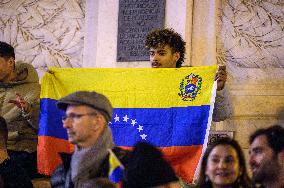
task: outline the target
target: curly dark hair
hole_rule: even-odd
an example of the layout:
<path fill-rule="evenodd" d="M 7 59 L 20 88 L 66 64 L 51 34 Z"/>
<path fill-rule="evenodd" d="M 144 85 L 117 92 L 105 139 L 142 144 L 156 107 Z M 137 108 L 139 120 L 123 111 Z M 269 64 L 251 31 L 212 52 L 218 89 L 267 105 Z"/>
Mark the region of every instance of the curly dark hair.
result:
<path fill-rule="evenodd" d="M 15 59 L 15 55 L 14 48 L 12 46 L 5 42 L 0 41 L 0 57 L 2 57 L 6 59 L 10 58 L 11 57 Z"/>
<path fill-rule="evenodd" d="M 165 28 L 167 29 L 158 29 L 154 30 L 150 33 L 147 35 L 145 45 L 147 49 L 153 48 L 164 47 L 165 45 L 169 45 L 171 48 L 173 52 L 173 53 L 178 52 L 180 53 L 180 57 L 176 64 L 177 69 L 178 68 L 181 67 L 182 63 L 184 62 L 185 50 L 185 43 L 180 34 L 179 34 L 172 29 L 170 28 L 171 29 Z"/>
<path fill-rule="evenodd" d="M 237 141 L 234 140 L 230 138 L 224 137 L 226 138 L 222 138 L 218 139 L 207 147 L 207 148 L 202 159 L 201 165 L 201 169 L 196 187 L 207 188 L 211 188 L 213 187 L 211 181 L 206 181 L 206 177 L 205 173 L 209 155 L 216 146 L 221 145 L 228 145 L 235 149 L 236 152 L 238 157 L 241 174 L 238 178 L 236 182 L 234 183 L 233 187 L 236 188 L 242 187 L 249 188 L 253 187 L 252 182 L 249 177 L 247 173 L 245 160 L 244 155 L 240 146 Z"/>

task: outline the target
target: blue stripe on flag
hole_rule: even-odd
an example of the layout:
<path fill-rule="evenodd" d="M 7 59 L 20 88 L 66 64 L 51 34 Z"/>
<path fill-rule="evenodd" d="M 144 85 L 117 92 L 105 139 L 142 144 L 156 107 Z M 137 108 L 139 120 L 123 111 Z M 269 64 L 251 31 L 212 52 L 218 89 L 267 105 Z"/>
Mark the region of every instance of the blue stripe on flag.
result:
<path fill-rule="evenodd" d="M 186 146 L 203 144 L 206 131 L 210 106 L 204 106 L 177 107 L 173 108 L 138 108 L 130 109 L 118 108 L 114 109 L 112 122 L 110 124 L 113 134 L 115 144 L 119 146 L 133 146 L 138 141 L 146 141 L 142 139 L 144 137 L 153 144 L 158 147 L 177 146 Z"/>
<path fill-rule="evenodd" d="M 56 104 L 57 100 L 42 98 L 40 101 L 40 118 L 39 122 L 40 126 L 38 135 L 41 136 L 50 136 L 63 139 L 68 140 L 68 138 L 66 130 L 63 126 L 61 119 L 62 116 L 65 115 L 65 112 L 61 110 L 57 109 Z"/>
<path fill-rule="evenodd" d="M 113 114 L 113 118 L 110 124 L 113 134 L 115 144 L 119 146 L 133 146 L 138 141 L 149 141 L 158 147 L 181 146 L 186 146 L 203 144 L 206 131 L 210 106 L 208 105 L 201 106 L 178 107 L 168 108 L 115 108 Z M 57 100 L 49 99 L 43 98 L 45 99 L 41 99 L 41 112 L 39 136 L 50 136 L 64 139 L 68 139 L 66 131 L 62 125 L 61 118 L 64 114 L 64 112 L 56 108 L 56 104 Z"/>

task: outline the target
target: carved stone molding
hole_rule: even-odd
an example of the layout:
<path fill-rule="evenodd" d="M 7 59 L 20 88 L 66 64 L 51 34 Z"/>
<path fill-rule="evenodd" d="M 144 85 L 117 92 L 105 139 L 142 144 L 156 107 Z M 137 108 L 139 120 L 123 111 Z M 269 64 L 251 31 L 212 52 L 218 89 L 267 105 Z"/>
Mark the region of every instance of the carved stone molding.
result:
<path fill-rule="evenodd" d="M 263 0 L 259 1 L 243 0 L 222 0 L 220 12 L 221 30 L 218 36 L 220 43 L 218 49 L 218 62 L 221 63 L 233 64 L 240 67 L 255 68 L 266 68 L 273 67 L 284 68 L 284 31 L 284 16 L 283 11 L 284 5 L 282 0 Z"/>
<path fill-rule="evenodd" d="M 84 37 L 83 33 L 85 12 L 84 11 L 85 1 L 77 0 L 4 0 L 0 2 L 0 40 L 11 44 L 15 48 L 16 56 L 16 60 L 21 60 L 32 64 L 36 68 L 40 75 L 50 67 L 80 67 L 82 64 L 83 41 Z"/>

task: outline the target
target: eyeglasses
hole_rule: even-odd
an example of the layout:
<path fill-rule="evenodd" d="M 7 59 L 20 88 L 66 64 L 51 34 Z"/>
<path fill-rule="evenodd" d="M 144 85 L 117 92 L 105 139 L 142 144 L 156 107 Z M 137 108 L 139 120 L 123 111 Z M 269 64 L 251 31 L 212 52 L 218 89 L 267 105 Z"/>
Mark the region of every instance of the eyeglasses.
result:
<path fill-rule="evenodd" d="M 95 112 L 91 113 L 89 113 L 81 114 L 71 113 L 68 115 L 62 117 L 62 122 L 64 122 L 68 119 L 72 119 L 70 120 L 72 121 L 76 120 L 75 121 L 80 119 L 81 117 L 86 116 L 94 116 L 99 115 Z"/>

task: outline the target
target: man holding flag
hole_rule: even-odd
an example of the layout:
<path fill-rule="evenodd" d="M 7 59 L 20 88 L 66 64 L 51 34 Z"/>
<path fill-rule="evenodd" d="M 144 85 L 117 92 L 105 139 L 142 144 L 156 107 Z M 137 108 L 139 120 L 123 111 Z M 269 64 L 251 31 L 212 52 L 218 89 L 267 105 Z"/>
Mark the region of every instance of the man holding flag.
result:
<path fill-rule="evenodd" d="M 67 131 L 69 142 L 75 145 L 75 152 L 72 154 L 60 153 L 63 164 L 56 169 L 51 178 L 52 187 L 82 187 L 87 180 L 110 176 L 109 175 L 109 170 L 110 166 L 109 157 L 109 149 L 113 149 L 113 151 L 122 163 L 127 154 L 128 153 L 118 148 L 114 148 L 111 131 L 108 124 L 112 117 L 112 106 L 109 100 L 103 95 L 96 92 L 78 91 L 60 99 L 57 103 L 57 107 L 66 112 L 66 116 L 62 117 L 63 126 Z M 119 177 L 114 179 L 119 181 Z"/>
<path fill-rule="evenodd" d="M 185 58 L 185 43 L 180 34 L 179 34 L 172 29 L 166 29 L 157 29 L 150 32 L 146 38 L 145 46 L 149 51 L 150 61 L 152 68 L 181 68 L 184 62 Z M 227 78 L 226 65 L 218 66 L 218 70 L 215 76 L 215 81 L 217 81 L 217 89 L 213 115 L 213 121 L 217 122 L 222 121 L 230 117 L 231 113 L 231 108 L 228 101 L 226 92 L 225 85 Z"/>

